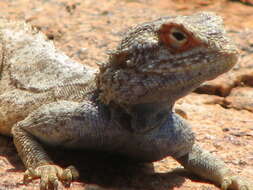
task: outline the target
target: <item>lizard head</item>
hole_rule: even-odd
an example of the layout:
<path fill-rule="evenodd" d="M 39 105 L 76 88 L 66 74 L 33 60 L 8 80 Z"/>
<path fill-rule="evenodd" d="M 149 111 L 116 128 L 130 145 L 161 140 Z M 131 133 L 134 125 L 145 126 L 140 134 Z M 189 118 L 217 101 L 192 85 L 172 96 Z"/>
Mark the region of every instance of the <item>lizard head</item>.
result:
<path fill-rule="evenodd" d="M 111 53 L 109 61 L 100 68 L 100 72 L 97 77 L 97 85 L 101 92 L 100 99 L 107 104 L 111 102 L 121 105 L 132 105 L 155 102 L 167 102 L 172 104 L 178 99 L 190 92 L 206 80 L 210 80 L 227 71 L 232 68 L 237 61 L 238 57 L 238 50 L 227 36 L 223 24 L 223 19 L 213 13 L 203 12 L 188 16 L 182 16 L 164 17 L 152 22 L 142 24 L 133 28 L 128 31 L 116 50 Z"/>

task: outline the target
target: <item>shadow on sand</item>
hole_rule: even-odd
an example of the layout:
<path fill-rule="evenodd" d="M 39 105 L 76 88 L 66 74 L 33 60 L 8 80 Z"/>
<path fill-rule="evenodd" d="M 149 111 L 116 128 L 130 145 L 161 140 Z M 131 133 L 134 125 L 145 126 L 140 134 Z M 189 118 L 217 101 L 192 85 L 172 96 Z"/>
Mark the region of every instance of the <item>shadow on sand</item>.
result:
<path fill-rule="evenodd" d="M 154 171 L 153 164 L 149 163 L 145 164 L 135 162 L 122 156 L 110 154 L 103 152 L 72 150 L 68 150 L 57 148 L 48 148 L 47 146 L 46 150 L 54 161 L 62 167 L 66 167 L 73 164 L 78 170 L 80 174 L 79 182 L 86 184 L 84 190 L 98 190 L 102 189 L 119 190 L 166 190 L 173 189 L 176 187 L 180 187 L 184 182 L 186 177 L 196 181 L 200 181 L 197 177 L 182 169 L 178 169 L 165 173 L 155 173 Z M 0 136 L 0 156 L 7 158 L 10 163 L 16 168 L 12 169 L 8 169 L 7 172 L 23 172 L 26 170 L 18 156 L 11 138 Z"/>

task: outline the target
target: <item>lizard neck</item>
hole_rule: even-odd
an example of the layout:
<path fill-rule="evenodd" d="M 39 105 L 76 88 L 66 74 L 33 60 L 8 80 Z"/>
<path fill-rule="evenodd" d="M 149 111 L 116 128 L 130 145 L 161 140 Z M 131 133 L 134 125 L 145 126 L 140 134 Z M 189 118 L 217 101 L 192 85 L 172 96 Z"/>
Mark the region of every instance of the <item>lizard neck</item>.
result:
<path fill-rule="evenodd" d="M 111 111 L 111 120 L 118 123 L 121 127 L 122 126 L 127 129 L 133 133 L 135 133 L 142 134 L 147 132 L 158 127 L 162 126 L 164 122 L 168 119 L 168 115 L 172 114 L 172 106 L 165 102 L 155 102 L 151 103 L 142 104 L 130 105 L 124 105 L 124 107 L 118 105 L 112 104 L 109 106 Z"/>

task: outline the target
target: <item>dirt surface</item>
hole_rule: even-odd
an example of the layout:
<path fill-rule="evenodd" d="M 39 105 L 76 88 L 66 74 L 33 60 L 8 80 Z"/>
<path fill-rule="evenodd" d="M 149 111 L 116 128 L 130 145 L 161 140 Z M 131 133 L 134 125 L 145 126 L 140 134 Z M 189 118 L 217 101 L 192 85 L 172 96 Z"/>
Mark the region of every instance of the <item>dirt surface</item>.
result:
<path fill-rule="evenodd" d="M 96 67 L 96 63 L 105 61 L 107 57 L 106 51 L 114 48 L 121 36 L 129 27 L 144 21 L 148 21 L 165 15 L 188 14 L 199 11 L 213 11 L 224 17 L 225 23 L 229 32 L 241 50 L 241 60 L 230 72 L 204 84 L 193 93 L 178 101 L 176 108 L 188 120 L 196 134 L 198 143 L 224 161 L 237 173 L 253 182 L 253 54 L 253 12 L 252 1 L 203 0 L 120 0 L 102 0 L 98 1 L 88 0 L 39 0 L 35 1 L 23 0 L 0 0 L 1 16 L 17 20 L 25 20 L 46 34 L 48 38 L 54 40 L 56 46 L 81 63 Z M 93 190 L 97 189 L 120 190 L 167 190 L 171 189 L 190 190 L 198 189 L 203 190 L 215 190 L 219 188 L 195 176 L 179 171 L 172 171 L 180 165 L 169 157 L 155 163 L 155 174 L 150 170 L 149 166 L 142 166 L 127 162 L 120 158 L 105 154 L 90 154 L 86 152 L 67 152 L 65 150 L 51 151 L 57 163 L 65 165 L 74 163 L 81 172 L 81 177 L 79 181 L 73 183 L 71 189 L 76 190 Z M 22 184 L 22 177 L 25 169 L 16 152 L 11 139 L 6 137 L 0 137 L 0 190 L 38 189 L 39 185 L 38 180 L 26 186 Z"/>

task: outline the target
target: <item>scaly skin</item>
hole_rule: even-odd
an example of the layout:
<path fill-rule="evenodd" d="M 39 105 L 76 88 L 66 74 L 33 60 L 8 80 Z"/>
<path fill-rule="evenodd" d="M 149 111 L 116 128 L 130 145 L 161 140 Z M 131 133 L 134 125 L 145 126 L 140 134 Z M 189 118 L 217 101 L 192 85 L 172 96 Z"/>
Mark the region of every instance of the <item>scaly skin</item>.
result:
<path fill-rule="evenodd" d="M 203 82 L 214 78 L 230 69 L 237 61 L 238 52 L 235 46 L 227 37 L 222 25 L 222 19 L 212 13 L 200 13 L 189 16 L 183 16 L 167 17 L 143 24 L 129 30 L 116 50 L 112 52 L 108 62 L 101 66 L 100 71 L 96 71 L 73 61 L 61 52 L 55 50 L 53 44 L 45 39 L 43 35 L 34 31 L 27 25 L 20 23 L 9 23 L 5 21 L 0 22 L 1 60 L 0 70 L 1 74 L 0 87 L 0 133 L 7 135 L 12 135 L 19 155 L 27 168 L 24 177 L 24 182 L 28 182 L 39 177 L 41 182 L 40 189 L 57 189 L 59 180 L 68 186 L 79 174 L 73 166 L 64 169 L 54 164 L 40 144 L 69 148 L 90 149 L 108 151 L 125 155 L 139 161 L 146 162 L 152 162 L 171 155 L 188 170 L 221 186 L 222 189 L 245 190 L 253 190 L 253 185 L 237 176 L 221 161 L 202 149 L 194 143 L 194 135 L 186 121 L 172 111 L 175 101 L 189 93 Z"/>

